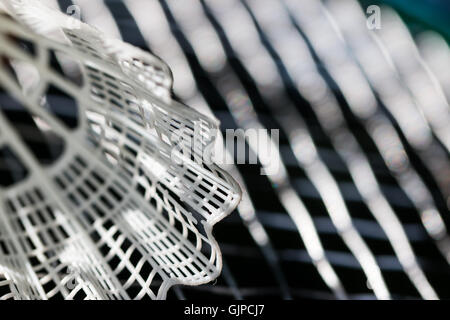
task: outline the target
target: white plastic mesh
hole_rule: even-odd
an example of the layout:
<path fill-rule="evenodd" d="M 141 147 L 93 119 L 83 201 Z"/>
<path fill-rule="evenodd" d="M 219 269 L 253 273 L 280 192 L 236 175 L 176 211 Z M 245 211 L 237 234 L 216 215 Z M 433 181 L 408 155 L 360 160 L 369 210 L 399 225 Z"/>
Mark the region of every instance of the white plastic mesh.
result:
<path fill-rule="evenodd" d="M 43 162 L 22 138 L 12 119 L 0 110 L 0 153 L 8 154 L 16 166 L 23 167 L 24 177 L 0 188 L 0 298 L 48 299 L 52 297 L 97 299 L 120 298 L 164 298 L 169 287 L 175 284 L 197 285 L 211 281 L 220 273 L 222 264 L 220 251 L 212 235 L 212 226 L 232 211 L 240 199 L 240 189 L 231 177 L 213 164 L 199 160 L 208 158 L 217 128 L 217 121 L 210 119 L 171 99 L 172 80 L 169 68 L 156 57 L 117 40 L 109 39 L 87 24 L 75 24 L 66 16 L 41 5 L 38 1 L 7 1 L 8 13 L 0 13 L 0 89 L 6 92 L 8 108 L 26 110 L 47 140 L 63 145 L 61 154 L 50 164 Z M 191 149 L 191 154 L 171 152 L 182 147 Z M 68 113 L 77 113 L 76 123 L 67 117 Z M 57 98 L 49 93 L 58 92 Z"/>

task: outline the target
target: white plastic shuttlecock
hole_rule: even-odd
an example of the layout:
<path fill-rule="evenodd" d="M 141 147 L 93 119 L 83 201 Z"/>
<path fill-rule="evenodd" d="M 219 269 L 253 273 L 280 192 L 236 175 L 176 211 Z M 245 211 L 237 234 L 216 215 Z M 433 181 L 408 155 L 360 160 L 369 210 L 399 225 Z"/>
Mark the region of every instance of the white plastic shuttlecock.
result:
<path fill-rule="evenodd" d="M 139 49 L 114 39 L 110 39 L 94 28 L 43 5 L 40 1 L 22 0 L 3 1 L 5 9 L 0 15 L 0 150 L 14 159 L 13 166 L 25 168 L 26 175 L 19 181 L 0 187 L 0 298 L 30 299 L 65 298 L 105 299 L 164 298 L 169 288 L 174 284 L 199 285 L 210 281 L 219 275 L 222 264 L 220 250 L 212 234 L 212 226 L 231 212 L 240 200 L 240 188 L 229 175 L 208 161 L 219 123 L 171 99 L 172 78 L 169 68 L 159 59 Z M 44 136 L 62 142 L 63 151 L 52 164 L 43 163 L 22 137 L 15 123 L 4 111 L 15 107 L 28 113 Z"/>

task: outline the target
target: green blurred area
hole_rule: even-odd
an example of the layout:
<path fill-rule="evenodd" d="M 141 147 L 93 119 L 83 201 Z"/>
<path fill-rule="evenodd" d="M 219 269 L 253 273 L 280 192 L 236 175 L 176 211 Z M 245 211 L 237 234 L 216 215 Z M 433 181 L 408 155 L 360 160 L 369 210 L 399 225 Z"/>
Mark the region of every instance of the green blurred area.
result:
<path fill-rule="evenodd" d="M 433 30 L 441 34 L 450 44 L 450 0 L 359 0 L 364 9 L 371 5 L 383 5 L 390 6 L 398 12 L 413 34 L 426 30 Z"/>

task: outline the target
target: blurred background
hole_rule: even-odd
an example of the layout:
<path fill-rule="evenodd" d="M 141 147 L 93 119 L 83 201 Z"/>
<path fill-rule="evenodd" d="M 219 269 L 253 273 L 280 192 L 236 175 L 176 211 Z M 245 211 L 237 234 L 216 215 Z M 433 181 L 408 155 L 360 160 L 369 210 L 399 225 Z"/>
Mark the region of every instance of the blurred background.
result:
<path fill-rule="evenodd" d="M 443 0 L 388 0 L 384 1 L 328 0 L 185 0 L 181 1 L 131 0 L 45 0 L 49 4 L 71 15 L 79 11 L 82 20 L 109 34 L 161 57 L 172 69 L 174 84 L 173 92 L 176 99 L 204 113 L 220 119 L 222 133 L 227 129 L 280 129 L 280 143 L 273 161 L 279 161 L 279 174 L 266 176 L 259 173 L 267 162 L 264 154 L 259 154 L 259 165 L 244 164 L 225 166 L 240 184 L 245 194 L 237 210 L 214 228 L 214 234 L 222 250 L 224 265 L 222 276 L 213 283 L 197 287 L 177 286 L 169 290 L 168 299 L 249 299 L 262 298 L 285 299 L 450 299 L 450 241 L 447 230 L 450 220 L 450 106 L 450 2 Z M 12 168 L 5 165 L 0 170 L 3 178 Z"/>

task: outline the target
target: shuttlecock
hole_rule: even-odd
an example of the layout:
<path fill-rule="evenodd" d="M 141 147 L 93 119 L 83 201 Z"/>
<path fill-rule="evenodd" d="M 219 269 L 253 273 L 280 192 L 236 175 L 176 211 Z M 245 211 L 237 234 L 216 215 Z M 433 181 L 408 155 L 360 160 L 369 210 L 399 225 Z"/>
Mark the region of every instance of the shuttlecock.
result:
<path fill-rule="evenodd" d="M 172 78 L 169 68 L 157 57 L 117 40 L 108 38 L 98 30 L 83 23 L 73 23 L 72 18 L 32 0 L 9 0 L 4 2 L 7 12 L 0 13 L 0 155 L 20 172 L 0 187 L 0 298 L 45 299 L 53 297 L 94 299 L 165 298 L 168 289 L 174 284 L 197 285 L 209 282 L 219 275 L 221 268 L 221 255 L 218 245 L 212 235 L 212 226 L 234 210 L 240 198 L 240 188 L 228 174 L 210 162 L 210 154 L 219 123 L 171 99 Z M 21 134 L 11 114 L 11 110 L 19 110 L 28 115 L 44 140 L 61 146 L 52 162 L 44 162 Z"/>

